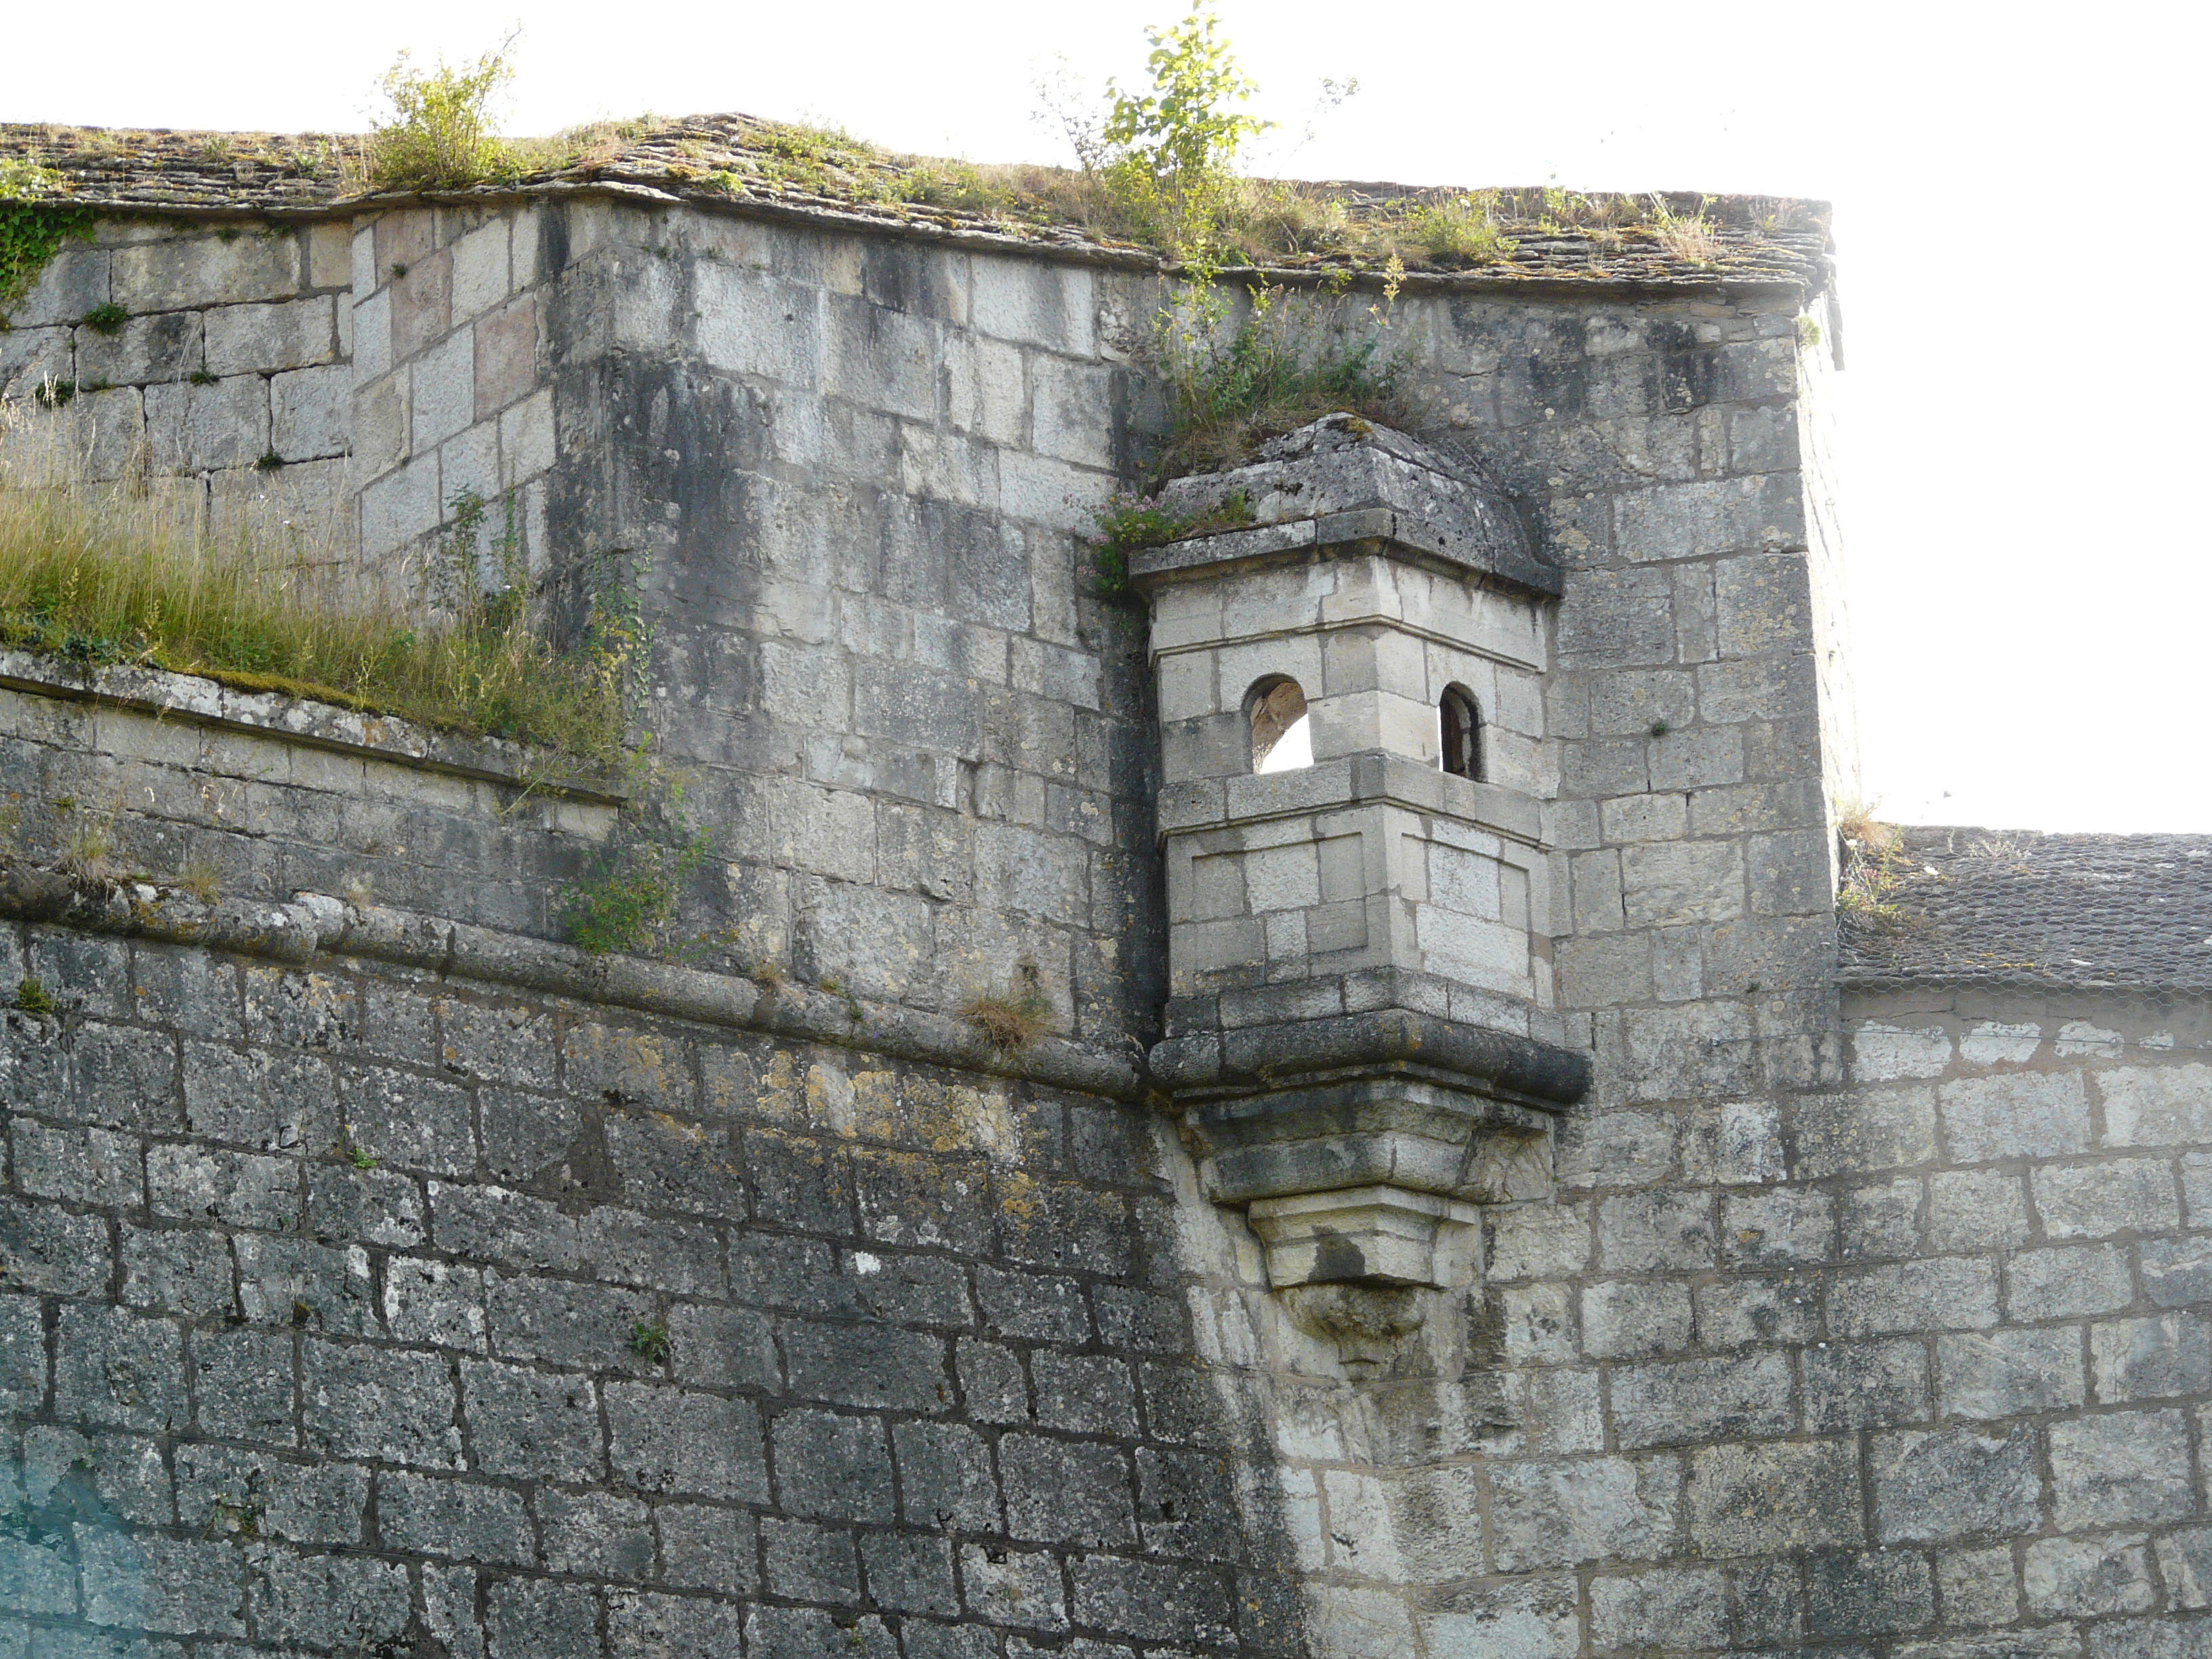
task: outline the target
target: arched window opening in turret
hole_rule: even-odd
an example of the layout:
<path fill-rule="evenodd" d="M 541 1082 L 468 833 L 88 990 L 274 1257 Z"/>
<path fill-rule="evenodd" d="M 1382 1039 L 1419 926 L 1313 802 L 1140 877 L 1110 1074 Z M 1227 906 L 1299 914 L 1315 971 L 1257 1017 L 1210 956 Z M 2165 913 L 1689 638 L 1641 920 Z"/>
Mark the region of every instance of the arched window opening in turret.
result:
<path fill-rule="evenodd" d="M 1482 777 L 1482 732 L 1479 704 L 1465 689 L 1456 684 L 1446 688 L 1440 701 L 1440 767 L 1444 772 L 1469 779 Z"/>
<path fill-rule="evenodd" d="M 1249 696 L 1253 770 L 1261 774 L 1283 772 L 1311 766 L 1313 758 L 1307 702 L 1299 683 L 1285 677 L 1272 677 L 1257 683 Z"/>

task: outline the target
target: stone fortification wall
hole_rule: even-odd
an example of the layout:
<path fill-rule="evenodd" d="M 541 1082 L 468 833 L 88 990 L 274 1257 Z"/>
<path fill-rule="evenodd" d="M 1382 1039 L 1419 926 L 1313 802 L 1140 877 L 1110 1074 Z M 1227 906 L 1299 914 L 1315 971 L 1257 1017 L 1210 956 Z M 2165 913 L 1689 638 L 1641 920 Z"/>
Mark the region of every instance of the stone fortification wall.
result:
<path fill-rule="evenodd" d="M 17 488 L 142 477 L 223 538 L 235 534 L 242 518 L 283 530 L 311 555 L 338 559 L 353 547 L 353 507 L 345 461 L 352 446 L 349 228 L 342 223 L 283 224 L 247 219 L 191 224 L 148 219 L 101 220 L 90 240 L 68 240 L 27 294 L 9 307 L 0 337 L 0 398 L 33 410 L 32 448 L 17 441 L 11 477 Z M 33 406 L 42 390 L 50 404 L 66 396 L 51 416 Z M 111 307 L 122 313 L 105 327 L 99 313 Z"/>
<path fill-rule="evenodd" d="M 349 417 L 360 554 L 368 567 L 419 573 L 439 531 L 453 519 L 457 501 L 471 495 L 490 506 L 494 537 L 512 536 L 523 568 L 542 578 L 558 560 L 544 526 L 549 477 L 556 456 L 551 396 L 543 385 L 545 283 L 561 264 L 557 228 L 549 270 L 546 220 L 537 211 L 413 208 L 380 214 L 351 228 L 349 307 L 354 349 Z"/>
<path fill-rule="evenodd" d="M 32 1654 L 75 1652 L 58 1630 L 143 1631 L 163 1659 L 343 1653 L 1134 1656 L 1227 1651 L 1586 1659 L 1638 1651 L 2165 1656 L 2198 1640 L 2197 1412 L 2208 1386 L 2195 1188 L 2207 1145 L 2203 1010 L 1838 1000 L 1826 787 L 1844 774 L 1832 521 L 1794 289 L 1430 291 L 1401 298 L 1393 325 L 1431 442 L 1495 476 L 1561 580 L 1498 737 L 1547 874 L 1528 922 L 1553 975 L 1541 1033 L 1593 1058 L 1589 1095 L 1555 1121 L 1552 1196 L 1488 1207 L 1480 1281 L 1382 1304 L 1273 1292 L 1245 1217 L 1215 1205 L 1139 1079 L 1167 991 L 1156 707 L 1141 611 L 1097 596 L 1081 532 L 1158 423 L 1139 358 L 1158 279 L 1121 267 L 575 194 L 534 206 L 398 210 L 284 243 L 337 304 L 357 519 L 374 560 L 417 558 L 463 489 L 513 501 L 533 569 L 642 554 L 659 646 L 647 717 L 717 846 L 683 918 L 718 951 L 682 989 L 551 947 L 560 890 L 608 830 L 612 786 L 520 800 L 496 757 L 428 753 L 241 706 L 155 722 L 118 686 L 10 669 L 0 750 L 31 861 L 63 858 L 75 801 L 108 805 L 120 865 L 156 877 L 211 859 L 240 903 L 354 890 L 382 902 L 288 959 L 250 917 L 203 929 L 167 891 L 82 915 L 17 896 L 0 982 L 38 979 L 56 1011 L 9 1013 L 0 1091 L 12 1122 L 0 1297 L 21 1483 L 1 1584 Z M 991 1053 L 957 1011 L 1035 972 L 1051 1030 L 1034 1051 Z M 283 240 L 191 240 L 198 270 Z"/>
<path fill-rule="evenodd" d="M 988 1655 L 1081 1629 L 1127 1640 L 1291 1650 L 1297 1614 L 1265 1528 L 1240 1526 L 1230 1496 L 1247 1433 L 1193 1365 L 1170 1200 L 1126 1103 L 622 1012 L 339 956 L 303 969 L 156 942 L 13 926 L 0 934 L 0 973 L 51 987 L 56 1014 L 7 1013 L 0 1067 L 13 1152 L 0 1218 L 0 1381 L 10 1420 L 0 1651 L 76 1652 L 69 1630 L 151 1632 L 153 1654 L 703 1655 Z"/>
<path fill-rule="evenodd" d="M 1133 464 L 1158 417 L 1136 365 L 1159 294 L 1156 278 L 1118 270 L 592 198 L 535 205 L 386 210 L 355 222 L 344 270 L 334 222 L 267 235 L 131 222 L 100 232 L 167 275 L 100 289 L 119 253 L 70 246 L 17 314 L 58 351 L 99 289 L 133 312 L 122 339 L 179 328 L 271 333 L 238 387 L 179 386 L 177 395 L 271 395 L 278 319 L 319 305 L 334 317 L 326 391 L 350 374 L 342 524 L 374 563 L 418 572 L 463 490 L 481 495 L 541 576 L 612 554 L 652 556 L 650 606 L 664 644 L 652 720 L 728 854 L 686 921 L 754 958 L 946 1009 L 1035 965 L 1063 1030 L 1144 1030 L 1158 1013 L 1160 924 L 1148 865 L 1156 732 L 1133 615 L 1091 595 L 1086 513 Z M 1500 756 L 1547 811 L 1562 1007 L 1589 1014 L 1577 1033 L 1661 1096 L 1683 1082 L 1680 1036 L 1732 1079 L 1807 1073 L 1824 961 L 1826 864 L 1797 414 L 1796 299 L 1758 290 L 1630 301 L 1471 295 L 1403 301 L 1396 325 L 1413 400 L 1522 501 L 1569 580 L 1538 738 Z M 344 290 L 282 307 L 257 297 L 288 248 L 301 281 Z M 225 477 L 263 493 L 295 471 L 254 472 L 240 451 Z M 1534 715 L 1493 708 L 1501 745 Z"/>
<path fill-rule="evenodd" d="M 723 860 L 691 919 L 701 932 L 734 927 L 738 953 L 880 997 L 948 1012 L 983 991 L 1012 992 L 1031 969 L 1058 1030 L 1116 1046 L 1158 1011 L 1158 905 L 1149 877 L 1154 723 L 1142 684 L 1141 624 L 1091 593 L 1085 503 L 1104 499 L 1133 441 L 1126 336 L 1149 315 L 1141 283 L 1093 270 L 720 217 L 592 204 L 568 212 L 550 374 L 561 453 L 550 520 L 563 547 L 649 555 L 648 605 L 662 644 L 650 714 L 668 758 L 691 772 L 691 810 L 717 828 Z"/>
<path fill-rule="evenodd" d="M 1938 993 L 1854 1000 L 1846 1085 L 1784 1097 L 1616 1114 L 1561 1156 L 1559 1200 L 1492 1213 L 1488 1272 L 1505 1316 L 1493 1339 L 1508 1365 L 1531 1365 L 1553 1409 L 1540 1426 L 1468 1425 L 1468 1446 L 1510 1452 L 1453 1487 L 1465 1546 L 1522 1586 L 1509 1651 L 1558 1654 L 1821 1647 L 1933 1656 L 2008 1651 L 2112 1656 L 2179 1651 L 2199 1637 L 2206 1509 L 2196 1419 L 2212 1376 L 2202 1173 L 2212 1103 L 2203 1000 L 2157 1006 L 2081 994 L 1996 1000 Z"/>

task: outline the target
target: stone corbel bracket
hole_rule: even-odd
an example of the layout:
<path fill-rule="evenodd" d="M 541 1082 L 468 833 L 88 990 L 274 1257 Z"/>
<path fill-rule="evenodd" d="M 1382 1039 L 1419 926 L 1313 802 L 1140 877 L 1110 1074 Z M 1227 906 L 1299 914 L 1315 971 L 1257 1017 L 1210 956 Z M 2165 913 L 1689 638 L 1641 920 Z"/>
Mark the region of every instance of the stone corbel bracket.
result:
<path fill-rule="evenodd" d="M 1198 1159 L 1201 1182 L 1214 1202 L 1243 1207 L 1266 1250 L 1273 1285 L 1346 1282 L 1447 1287 L 1474 1277 L 1479 1205 L 1544 1199 L 1552 1194 L 1550 1133 L 1553 1115 L 1581 1097 L 1590 1078 L 1587 1057 L 1564 1048 L 1401 1007 L 1169 1038 L 1152 1050 L 1152 1077 L 1177 1103 L 1183 1137 Z"/>

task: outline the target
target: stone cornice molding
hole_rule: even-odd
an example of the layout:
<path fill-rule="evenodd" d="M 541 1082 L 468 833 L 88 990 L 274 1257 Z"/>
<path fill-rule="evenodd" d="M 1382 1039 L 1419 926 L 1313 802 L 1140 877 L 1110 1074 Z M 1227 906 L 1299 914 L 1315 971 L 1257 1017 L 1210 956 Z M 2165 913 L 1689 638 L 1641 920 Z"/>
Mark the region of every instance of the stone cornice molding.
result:
<path fill-rule="evenodd" d="M 301 968 L 331 957 L 360 957 L 432 975 L 732 1030 L 839 1047 L 877 1055 L 1132 1102 L 1146 1098 L 1149 1088 L 1133 1042 L 1122 1052 L 1046 1035 L 1015 1052 L 998 1048 L 957 1018 L 788 983 L 770 990 L 749 979 L 629 956 L 592 956 L 570 946 L 379 905 L 355 905 L 326 895 L 300 893 L 289 903 L 235 899 L 203 904 L 179 890 L 137 883 L 90 888 L 56 871 L 0 863 L 0 918 L 227 951 Z"/>

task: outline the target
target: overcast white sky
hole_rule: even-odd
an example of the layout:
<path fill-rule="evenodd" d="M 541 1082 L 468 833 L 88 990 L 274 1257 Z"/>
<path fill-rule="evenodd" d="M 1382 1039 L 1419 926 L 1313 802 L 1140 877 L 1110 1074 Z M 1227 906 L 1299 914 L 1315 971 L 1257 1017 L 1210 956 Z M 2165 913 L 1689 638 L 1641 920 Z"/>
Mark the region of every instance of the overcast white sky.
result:
<path fill-rule="evenodd" d="M 2195 294 L 2207 248 L 2201 82 L 2206 42 L 2195 9 L 2108 4 L 2043 14 L 1994 6 L 1580 3 L 1505 7 L 1429 0 L 1366 7 L 1299 0 L 1221 0 L 1224 29 L 1262 88 L 1258 111 L 1300 127 L 1322 78 L 1358 78 L 1361 89 L 1282 169 L 1301 174 L 1449 184 L 1769 191 L 1833 200 L 1850 353 L 1840 398 L 1863 757 L 1869 791 L 1891 818 L 2029 828 L 2212 830 L 2211 539 L 2200 500 L 2212 342 Z M 732 110 L 828 119 L 889 145 L 987 159 L 1059 159 L 1032 118 L 1038 78 L 1061 56 L 1096 78 L 1140 70 L 1145 22 L 1170 21 L 1182 0 L 1094 0 L 1084 6 L 878 0 L 751 7 L 660 0 L 650 6 L 537 4 L 523 11 L 513 129 L 542 132 L 598 115 Z M 514 2 L 391 0 L 373 8 L 231 3 L 201 21 L 138 0 L 114 0 L 93 23 L 65 7 L 11 7 L 5 118 L 242 129 L 358 128 L 374 110 L 373 83 L 399 50 L 472 57 L 519 21 Z"/>

